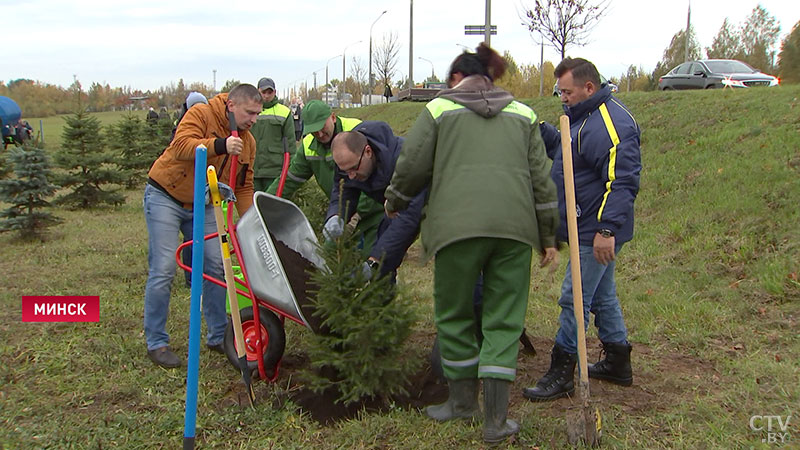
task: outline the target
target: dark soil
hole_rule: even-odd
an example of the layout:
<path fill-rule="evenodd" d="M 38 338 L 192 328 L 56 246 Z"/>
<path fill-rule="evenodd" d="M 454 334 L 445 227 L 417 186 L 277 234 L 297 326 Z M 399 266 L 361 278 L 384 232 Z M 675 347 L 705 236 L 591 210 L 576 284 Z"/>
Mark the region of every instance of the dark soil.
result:
<path fill-rule="evenodd" d="M 314 308 L 312 303 L 307 296 L 307 292 L 314 292 L 318 290 L 317 286 L 311 280 L 311 272 L 316 270 L 315 266 L 301 255 L 276 238 L 270 233 L 271 238 L 281 261 L 290 285 L 294 293 L 298 305 L 303 315 L 310 327 L 315 333 L 320 331 L 322 319 L 313 315 Z"/>
<path fill-rule="evenodd" d="M 590 379 L 590 394 L 601 410 L 615 408 L 628 415 L 645 416 L 655 411 L 665 410 L 669 406 L 696 393 L 710 391 L 714 385 L 724 381 L 722 375 L 714 370 L 711 363 L 676 351 L 655 353 L 649 346 L 633 344 L 634 386 L 625 387 Z M 409 338 L 425 350 L 420 356 L 425 359 L 418 372 L 411 377 L 406 388 L 409 394 L 383 399 L 369 399 L 346 406 L 336 403 L 338 392 L 315 393 L 305 388 L 296 375 L 299 369 L 308 367 L 310 362 L 306 353 L 288 352 L 281 363 L 279 378 L 268 390 L 255 384 L 259 403 L 272 402 L 277 408 L 289 397 L 318 422 L 325 424 L 356 417 L 359 411 L 378 412 L 387 410 L 389 406 L 421 410 L 427 405 L 441 403 L 447 399 L 447 385 L 439 382 L 432 373 L 428 356 L 434 337 L 433 333 L 418 333 Z M 553 339 L 532 336 L 531 340 L 537 351 L 534 356 L 520 347 L 516 380 L 512 386 L 509 410 L 510 417 L 530 402 L 522 396 L 522 388 L 533 386 L 549 367 Z M 552 417 L 563 418 L 570 407 L 578 404 L 579 399 L 574 397 L 538 404 L 537 412 Z M 588 339 L 589 363 L 597 361 L 600 341 Z"/>

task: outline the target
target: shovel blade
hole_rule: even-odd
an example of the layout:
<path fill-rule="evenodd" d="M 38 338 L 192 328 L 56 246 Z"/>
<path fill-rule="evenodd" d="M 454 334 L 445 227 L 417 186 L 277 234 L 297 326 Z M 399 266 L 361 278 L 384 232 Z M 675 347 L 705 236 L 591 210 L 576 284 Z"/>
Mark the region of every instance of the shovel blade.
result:
<path fill-rule="evenodd" d="M 599 447 L 602 433 L 602 420 L 598 408 L 590 405 L 586 406 L 579 405 L 568 408 L 566 417 L 567 427 L 567 436 L 569 444 L 573 446 L 583 444 L 592 447 Z"/>

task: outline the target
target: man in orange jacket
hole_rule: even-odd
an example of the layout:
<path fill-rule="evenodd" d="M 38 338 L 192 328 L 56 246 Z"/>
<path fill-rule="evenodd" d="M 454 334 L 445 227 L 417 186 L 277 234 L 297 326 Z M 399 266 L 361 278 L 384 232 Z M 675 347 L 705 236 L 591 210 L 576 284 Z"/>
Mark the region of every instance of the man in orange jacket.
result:
<path fill-rule="evenodd" d="M 197 105 L 189 110 L 179 124 L 173 140 L 151 168 L 144 194 L 144 212 L 149 235 L 148 261 L 149 269 L 144 301 L 144 326 L 148 355 L 159 366 L 172 368 L 181 366 L 181 359 L 169 349 L 169 336 L 166 331 L 171 285 L 176 270 L 175 253 L 179 243 L 178 235 L 179 229 L 192 229 L 192 213 L 195 149 L 201 143 L 208 148 L 207 164 L 214 166 L 222 182 L 235 188 L 237 198 L 236 207 L 241 216 L 253 203 L 253 165 L 255 154 L 255 140 L 249 131 L 261 109 L 261 94 L 253 85 L 243 84 L 237 86 L 228 94 L 220 94 L 210 100 L 208 104 Z M 202 308 L 208 330 L 206 344 L 209 349 L 222 353 L 222 342 L 226 325 L 225 288 L 204 280 Z M 205 245 L 204 250 L 204 273 L 220 279 L 225 278 L 219 246 Z M 208 204 L 205 209 L 205 234 L 216 232 L 213 207 Z M 230 179 L 230 163 L 235 154 L 239 159 L 238 171 L 234 179 Z M 240 137 L 230 136 L 229 112 L 233 116 Z"/>

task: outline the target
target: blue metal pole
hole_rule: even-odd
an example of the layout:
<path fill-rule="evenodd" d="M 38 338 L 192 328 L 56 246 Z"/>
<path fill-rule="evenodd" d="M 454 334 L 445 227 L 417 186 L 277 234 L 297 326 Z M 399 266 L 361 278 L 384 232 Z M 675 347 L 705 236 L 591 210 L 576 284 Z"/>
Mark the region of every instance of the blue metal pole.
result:
<path fill-rule="evenodd" d="M 198 388 L 199 358 L 201 331 L 201 300 L 203 279 L 204 245 L 205 190 L 207 147 L 200 145 L 196 148 L 195 157 L 193 219 L 193 235 L 190 314 L 189 343 L 186 390 L 185 418 L 183 448 L 187 450 L 194 449 L 196 424 Z"/>

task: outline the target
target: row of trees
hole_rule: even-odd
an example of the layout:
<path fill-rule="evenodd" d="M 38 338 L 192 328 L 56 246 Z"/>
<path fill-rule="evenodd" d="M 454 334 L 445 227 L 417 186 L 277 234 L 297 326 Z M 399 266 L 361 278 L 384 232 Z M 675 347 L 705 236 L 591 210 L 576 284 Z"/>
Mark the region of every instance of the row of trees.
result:
<path fill-rule="evenodd" d="M 153 123 L 146 122 L 137 114 L 131 113 L 104 129 L 97 118 L 92 116 L 82 102 L 86 94 L 75 89 L 73 99 L 78 99 L 78 111 L 67 117 L 63 135 L 63 144 L 58 152 L 48 152 L 53 155 L 52 162 L 39 143 L 29 141 L 23 148 L 14 148 L 2 155 L 0 181 L 0 200 L 11 206 L 0 213 L 0 231 L 18 231 L 23 238 L 40 238 L 45 229 L 60 222 L 58 218 L 41 211 L 50 204 L 48 198 L 58 191 L 53 203 L 73 208 L 90 208 L 106 204 L 116 205 L 123 203 L 125 199 L 122 189 L 140 189 L 146 179 L 147 171 L 152 163 L 169 143 L 172 134 L 173 122 L 169 118 Z"/>
<path fill-rule="evenodd" d="M 189 92 L 198 91 L 209 97 L 213 92 L 213 87 L 197 82 L 186 85 L 181 78 L 177 84 L 172 83 L 155 91 L 143 91 L 129 87 L 112 87 L 107 84 L 92 83 L 87 91 L 83 91 L 78 80 L 67 88 L 28 79 L 16 79 L 6 84 L 0 80 L 0 96 L 6 96 L 14 99 L 27 117 L 45 117 L 57 114 L 66 114 L 74 111 L 76 91 L 80 92 L 81 102 L 90 112 L 127 110 L 131 109 L 164 108 L 171 110 L 179 109 Z"/>
<path fill-rule="evenodd" d="M 768 13 L 761 5 L 757 5 L 741 25 L 733 25 L 726 18 L 710 47 L 705 48 L 706 57 L 710 59 L 739 59 L 764 72 L 776 74 L 786 82 L 800 82 L 800 22 L 796 23 L 791 32 L 781 44 L 781 50 L 775 63 L 776 46 L 780 32 L 780 25 L 776 18 Z M 585 44 L 593 27 L 597 25 L 608 9 L 609 0 L 534 0 L 531 7 L 525 10 L 521 17 L 535 39 L 539 38 L 560 52 L 562 58 L 566 56 L 567 47 Z M 701 49 L 691 25 L 688 30 L 684 29 L 676 33 L 651 74 L 632 64 L 619 78 L 612 78 L 622 89 L 635 90 L 655 90 L 659 78 L 676 66 L 686 61 L 701 58 Z"/>

